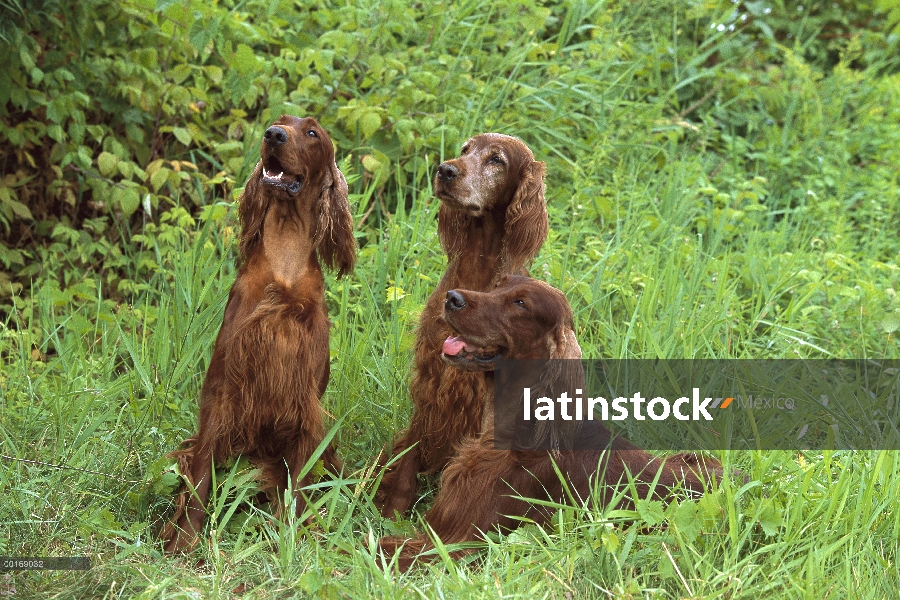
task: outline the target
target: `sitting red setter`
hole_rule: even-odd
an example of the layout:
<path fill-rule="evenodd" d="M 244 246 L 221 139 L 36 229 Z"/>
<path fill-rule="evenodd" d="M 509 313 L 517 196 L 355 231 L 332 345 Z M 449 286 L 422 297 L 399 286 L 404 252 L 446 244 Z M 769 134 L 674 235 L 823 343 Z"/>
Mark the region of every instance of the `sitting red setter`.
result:
<path fill-rule="evenodd" d="M 356 256 L 346 180 L 336 165 L 332 141 L 315 119 L 283 116 L 266 130 L 261 148 L 261 159 L 249 180 L 240 201 L 242 263 L 231 291 L 201 394 L 198 432 L 182 444 L 187 447 L 172 453 L 189 484 L 180 492 L 174 517 L 162 534 L 167 552 L 188 550 L 195 544 L 205 520 L 205 506 L 210 490 L 211 469 L 234 455 L 246 455 L 261 469 L 267 493 L 280 503 L 291 475 L 294 492 L 311 481 L 309 476 L 298 482 L 295 478 L 324 437 L 321 398 L 329 379 L 329 327 L 320 260 L 343 276 L 353 268 Z M 341 468 L 335 452 L 329 447 L 322 456 L 327 467 L 336 472 Z M 306 505 L 298 499 L 297 513 Z"/>
<path fill-rule="evenodd" d="M 435 193 L 442 201 L 438 217 L 438 235 L 449 261 L 446 272 L 427 302 L 420 319 L 415 345 L 414 370 L 411 386 L 413 412 L 409 428 L 393 442 L 393 456 L 410 449 L 385 473 L 375 499 L 385 517 L 408 511 L 417 497 L 417 474 L 438 472 L 444 468 L 463 440 L 481 432 L 485 397 L 484 378 L 480 375 L 447 367 L 440 359 L 440 347 L 451 331 L 440 315 L 447 290 L 458 288 L 485 291 L 492 289 L 503 274 L 527 274 L 526 268 L 543 244 L 548 231 L 548 220 L 544 198 L 544 163 L 534 161 L 532 153 L 520 139 L 490 132 L 476 136 L 465 143 L 460 157 L 439 165 L 435 183 Z"/>
<path fill-rule="evenodd" d="M 554 512 L 515 497 L 520 497 L 566 502 L 568 497 L 553 466 L 554 460 L 575 498 L 590 498 L 592 477 L 602 476 L 603 503 L 609 502 L 619 486 L 627 482 L 626 470 L 635 477 L 639 495 L 650 496 L 651 485 L 658 473 L 654 495 L 660 497 L 680 484 L 685 490 L 703 493 L 706 478 L 723 475 L 719 463 L 686 452 L 660 460 L 619 437 L 607 451 L 556 450 L 552 452 L 533 450 L 495 450 L 493 419 L 487 419 L 483 433 L 464 442 L 441 476 L 439 493 L 424 519 L 445 544 L 478 540 L 484 532 L 517 528 L 522 516 L 544 524 Z M 525 277 L 507 275 L 491 293 L 455 290 L 447 292 L 443 319 L 455 334 L 444 342 L 441 358 L 454 368 L 481 378 L 485 382 L 486 406 L 493 407 L 494 363 L 497 359 L 581 359 L 581 351 L 574 334 L 572 312 L 563 294 L 545 283 Z M 400 568 L 407 569 L 419 553 L 431 547 L 430 541 L 423 536 L 410 540 L 397 537 L 382 538 L 380 546 L 388 558 L 401 546 Z M 566 363 L 577 365 L 583 381 L 579 360 Z"/>

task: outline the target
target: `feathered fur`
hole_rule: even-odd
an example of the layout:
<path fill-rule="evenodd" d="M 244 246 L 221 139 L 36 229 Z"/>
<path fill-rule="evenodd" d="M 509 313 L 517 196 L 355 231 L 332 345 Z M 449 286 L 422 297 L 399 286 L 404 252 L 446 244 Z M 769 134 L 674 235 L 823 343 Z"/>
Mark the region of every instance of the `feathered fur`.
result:
<path fill-rule="evenodd" d="M 525 518 L 544 524 L 556 511 L 521 498 L 567 503 L 573 497 L 584 500 L 590 499 L 595 480 L 599 479 L 600 501 L 607 504 L 628 480 L 626 472 L 634 476 L 639 496 L 661 498 L 679 486 L 690 492 L 703 493 L 709 479 L 723 476 L 720 463 L 685 452 L 664 459 L 653 456 L 618 437 L 605 450 L 577 451 L 567 449 L 567 431 L 541 433 L 561 436 L 551 439 L 552 451 L 495 449 L 494 419 L 488 419 L 481 434 L 467 438 L 442 474 L 439 493 L 424 519 L 436 537 L 445 544 L 474 541 L 491 531 L 515 529 Z M 581 351 L 574 334 L 571 309 L 562 293 L 541 281 L 519 276 L 507 276 L 491 293 L 457 290 L 449 293 L 444 319 L 454 331 L 456 345 L 465 343 L 465 350 L 453 355 L 443 354 L 443 359 L 456 369 L 483 379 L 485 405 L 493 406 L 494 372 L 485 368 L 483 354 L 489 348 L 508 359 L 573 359 L 554 361 L 548 371 L 539 375 L 549 390 L 583 388 L 584 376 L 580 361 Z M 404 570 L 416 560 L 435 557 L 418 555 L 434 547 L 429 538 L 421 535 L 415 538 L 385 537 L 379 543 L 387 559 L 400 550 L 399 565 Z M 611 439 L 608 431 L 597 423 L 600 445 Z M 457 558 L 471 550 L 451 553 Z M 522 300 L 522 309 L 511 301 Z M 449 295 L 456 294 L 455 305 Z"/>
<path fill-rule="evenodd" d="M 329 380 L 329 327 L 320 261 L 343 275 L 353 269 L 356 253 L 345 179 L 335 163 L 332 141 L 314 119 L 284 116 L 268 129 L 261 148 L 261 158 L 240 199 L 241 240 L 240 249 L 242 264 L 232 288 L 201 393 L 198 432 L 183 442 L 183 448 L 169 455 L 176 458 L 186 482 L 176 500 L 176 512 L 162 534 L 167 552 L 188 550 L 195 544 L 205 521 L 205 506 L 210 490 L 211 469 L 234 455 L 245 455 L 262 470 L 264 487 L 272 500 L 282 502 L 290 474 L 294 491 L 310 483 L 309 476 L 298 483 L 297 475 L 324 437 L 321 399 Z M 322 455 L 327 468 L 337 473 L 341 465 L 332 447 Z M 298 498 L 297 513 L 306 505 Z"/>
<path fill-rule="evenodd" d="M 414 365 L 410 391 L 414 407 L 409 427 L 394 440 L 391 456 L 410 448 L 384 475 L 375 499 L 383 515 L 389 517 L 408 510 L 417 496 L 417 474 L 438 472 L 446 466 L 463 440 L 481 431 L 485 398 L 484 377 L 450 368 L 440 360 L 440 347 L 451 332 L 442 317 L 444 297 L 448 290 L 456 288 L 487 291 L 505 274 L 524 274 L 547 236 L 548 220 L 544 197 L 544 163 L 535 161 L 529 148 L 520 139 L 495 133 L 477 135 L 465 143 L 459 157 L 441 164 L 435 179 L 435 193 L 441 201 L 438 217 L 438 236 L 448 259 L 447 268 L 439 284 L 429 298 L 420 318 L 414 349 Z"/>

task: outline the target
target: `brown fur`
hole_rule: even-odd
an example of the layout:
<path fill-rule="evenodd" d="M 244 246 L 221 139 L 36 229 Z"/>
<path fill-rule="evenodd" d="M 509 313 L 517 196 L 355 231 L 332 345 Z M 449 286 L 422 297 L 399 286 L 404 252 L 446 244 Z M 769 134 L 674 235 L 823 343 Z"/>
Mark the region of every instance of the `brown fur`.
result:
<path fill-rule="evenodd" d="M 494 450 L 493 422 L 489 422 L 482 433 L 465 441 L 456 456 L 442 473 L 439 494 L 424 519 L 437 537 L 445 544 L 478 540 L 489 531 L 515 529 L 523 516 L 542 524 L 552 517 L 553 511 L 512 496 L 566 502 L 570 499 L 554 467 L 554 462 L 564 477 L 565 484 L 576 499 L 586 500 L 591 496 L 592 480 L 600 478 L 601 502 L 608 503 L 628 480 L 626 472 L 634 476 L 639 496 L 663 497 L 675 487 L 702 494 L 708 478 L 722 476 L 721 466 L 715 461 L 684 452 L 661 460 L 618 438 L 607 451 L 576 451 Z M 468 352 L 480 353 L 478 349 L 495 348 L 505 349 L 505 358 L 536 359 L 581 359 L 581 351 L 574 336 L 571 310 L 562 293 L 542 282 L 524 277 L 508 276 L 491 292 L 454 291 L 466 300 L 463 307 L 452 311 L 449 297 L 443 316 L 450 326 L 466 343 L 466 351 L 454 356 L 442 355 L 444 360 L 460 369 L 473 370 L 485 381 L 486 403 L 493 403 L 493 375 L 489 365 L 475 363 Z M 384 537 L 379 544 L 387 557 L 400 549 L 399 562 L 402 569 L 408 568 L 420 553 L 434 547 L 426 536 L 409 540 L 399 537 Z M 571 361 L 582 379 L 573 381 L 575 386 L 584 384 L 579 361 Z M 467 551 L 459 551 L 452 554 L 458 557 Z"/>
<path fill-rule="evenodd" d="M 383 515 L 389 517 L 407 511 L 417 497 L 417 474 L 439 472 L 456 453 L 457 446 L 465 439 L 480 432 L 485 394 L 483 376 L 449 368 L 440 360 L 440 347 L 451 331 L 441 317 L 444 297 L 448 290 L 458 288 L 487 291 L 506 273 L 527 274 L 526 268 L 542 246 L 549 229 L 544 196 L 544 163 L 535 161 L 527 146 L 517 138 L 494 133 L 477 135 L 465 143 L 460 157 L 441 164 L 435 183 L 435 193 L 442 201 L 438 218 L 439 239 L 448 257 L 447 271 L 427 302 L 420 319 L 415 345 L 414 368 L 411 389 L 413 412 L 409 428 L 393 441 L 392 456 L 409 449 L 384 475 L 375 499 Z M 441 169 L 455 169 L 458 174 L 451 178 L 442 177 Z"/>
<path fill-rule="evenodd" d="M 193 548 L 203 527 L 213 465 L 243 454 L 262 470 L 266 492 L 279 503 L 283 499 L 290 473 L 294 490 L 310 483 L 308 476 L 298 483 L 296 476 L 324 437 L 321 398 L 329 380 L 329 327 L 320 260 L 342 275 L 353 269 L 356 253 L 345 179 L 335 163 L 332 141 L 314 119 L 283 116 L 269 129 L 261 148 L 261 159 L 244 190 L 240 203 L 242 265 L 232 288 L 201 394 L 198 432 L 182 444 L 184 448 L 172 453 L 188 483 L 177 496 L 175 515 L 162 533 L 167 553 Z M 322 455 L 326 466 L 337 473 L 341 465 L 332 447 Z M 287 189 L 285 184 L 298 182 L 303 179 L 298 192 Z M 284 177 L 273 184 L 273 172 L 283 171 Z M 298 497 L 297 513 L 306 505 Z M 277 128 L 285 137 L 270 136 Z"/>

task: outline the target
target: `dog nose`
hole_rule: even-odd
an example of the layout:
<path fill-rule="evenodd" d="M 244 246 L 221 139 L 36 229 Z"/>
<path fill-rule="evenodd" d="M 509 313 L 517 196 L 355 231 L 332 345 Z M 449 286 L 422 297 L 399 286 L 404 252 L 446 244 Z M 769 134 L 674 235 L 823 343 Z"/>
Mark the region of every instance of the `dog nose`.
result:
<path fill-rule="evenodd" d="M 284 145 L 287 141 L 287 133 L 281 127 L 275 126 L 271 126 L 266 131 L 264 135 L 264 139 L 267 144 L 275 146 Z"/>
<path fill-rule="evenodd" d="M 448 163 L 442 163 L 438 168 L 438 179 L 442 182 L 446 182 L 456 178 L 459 174 L 459 169 L 453 165 Z"/>
<path fill-rule="evenodd" d="M 462 294 L 455 290 L 451 290 L 446 293 L 445 308 L 449 310 L 456 311 L 460 310 L 466 306 L 466 301 Z"/>

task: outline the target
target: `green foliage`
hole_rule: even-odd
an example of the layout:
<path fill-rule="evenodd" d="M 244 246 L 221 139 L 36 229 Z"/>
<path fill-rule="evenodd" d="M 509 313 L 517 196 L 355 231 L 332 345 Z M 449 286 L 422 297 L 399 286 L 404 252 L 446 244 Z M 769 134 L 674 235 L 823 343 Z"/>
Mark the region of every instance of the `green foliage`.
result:
<path fill-rule="evenodd" d="M 492 129 L 521 136 L 546 163 L 551 233 L 531 272 L 567 292 L 584 356 L 681 358 L 899 357 L 900 99 L 897 69 L 896 2 L 851 3 L 721 2 L 458 2 L 434 5 L 395 2 L 323 3 L 141 0 L 133 3 L 0 1 L 0 50 L 10 63 L 0 75 L 0 286 L 8 308 L 0 333 L 0 496 L 0 555 L 92 555 L 89 573 L 14 574 L 17 593 L 160 597 L 249 595 L 632 597 L 892 597 L 898 588 L 900 464 L 892 452 L 720 453 L 727 469 L 740 468 L 748 482 L 728 477 L 699 500 L 639 501 L 632 512 L 591 505 L 560 507 L 552 523 L 490 538 L 471 565 L 441 561 L 404 576 L 386 572 L 374 549 L 379 535 L 410 533 L 419 521 L 383 521 L 371 505 L 377 450 L 409 421 L 408 368 L 415 323 L 445 264 L 435 233 L 437 205 L 429 186 L 435 165 L 471 134 Z M 255 163 L 263 129 L 281 113 L 317 116 L 332 135 L 349 187 L 361 251 L 355 275 L 325 284 L 331 319 L 332 375 L 325 401 L 347 472 L 309 492 L 317 509 L 312 522 L 275 520 L 254 500 L 253 472 L 242 460 L 219 469 L 204 545 L 189 559 L 163 558 L 155 532 L 166 517 L 177 477 L 165 455 L 194 430 L 198 395 L 234 272 L 235 194 Z"/>
<path fill-rule="evenodd" d="M 585 151 L 614 160 L 645 143 L 701 144 L 737 169 L 758 171 L 759 144 L 777 140 L 779 127 L 799 118 L 818 118 L 805 147 L 769 166 L 784 172 L 802 163 L 785 185 L 820 169 L 807 149 L 821 140 L 843 143 L 823 130 L 833 116 L 816 111 L 814 96 L 793 93 L 839 67 L 847 84 L 858 81 L 863 68 L 876 72 L 895 71 L 897 39 L 887 34 L 897 9 L 893 2 L 814 4 L 806 8 L 785 4 L 714 2 L 634 7 L 627 3 L 529 2 L 510 7 L 467 1 L 429 11 L 403 2 L 323 3 L 313 10 L 284 2 L 140 1 L 131 5 L 98 0 L 75 3 L 4 1 L 0 49 L 10 62 L 0 76 L 0 138 L 4 139 L 0 184 L 0 294 L 23 291 L 42 268 L 47 245 L 58 245 L 64 227 L 82 234 L 63 236 L 73 280 L 103 272 L 117 281 L 104 292 L 122 300 L 137 283 L 117 259 L 146 224 L 177 205 L 195 217 L 209 197 L 229 202 L 252 168 L 262 129 L 282 113 L 317 116 L 331 133 L 351 173 L 358 173 L 357 194 L 374 183 L 373 205 L 378 216 L 410 201 L 439 157 L 454 153 L 464 138 L 483 129 L 503 129 L 542 146 L 560 183 Z M 858 148 L 848 148 L 848 160 L 869 161 L 876 147 L 896 147 L 894 135 L 871 136 L 862 128 Z M 850 85 L 835 86 L 835 111 L 857 100 Z M 111 261 L 89 259 L 100 244 L 108 246 Z M 883 107 L 867 88 L 859 100 Z M 888 28 L 870 27 L 880 15 L 889 15 Z M 836 173 L 821 173 L 823 183 L 840 181 Z M 881 124 L 885 117 L 859 114 Z M 693 128 L 706 124 L 698 141 Z M 658 152 L 646 168 L 664 159 Z"/>

